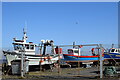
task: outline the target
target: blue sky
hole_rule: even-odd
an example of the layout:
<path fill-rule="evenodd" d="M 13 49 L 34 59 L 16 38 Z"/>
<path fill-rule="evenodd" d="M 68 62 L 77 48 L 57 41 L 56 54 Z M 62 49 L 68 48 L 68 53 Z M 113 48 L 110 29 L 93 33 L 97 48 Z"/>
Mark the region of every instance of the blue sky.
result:
<path fill-rule="evenodd" d="M 16 38 L 21 39 L 23 34 L 22 35 L 22 31 L 25 25 L 25 21 L 27 21 L 27 30 L 28 40 L 38 44 L 38 42 L 39 44 L 41 39 L 47 39 L 54 40 L 55 44 L 57 45 L 61 45 L 72 44 L 73 40 L 74 42 L 75 40 L 76 44 L 90 44 L 94 43 L 109 44 L 115 43 L 116 45 L 118 42 L 118 7 L 117 2 L 45 2 L 47 3 L 41 2 L 36 2 L 38 3 L 32 2 L 19 2 L 15 3 L 11 2 L 12 3 L 4 2 L 3 5 L 3 10 L 2 12 L 3 16 L 2 39 L 3 48 L 8 47 L 12 47 L 12 38 L 14 37 L 18 37 Z"/>

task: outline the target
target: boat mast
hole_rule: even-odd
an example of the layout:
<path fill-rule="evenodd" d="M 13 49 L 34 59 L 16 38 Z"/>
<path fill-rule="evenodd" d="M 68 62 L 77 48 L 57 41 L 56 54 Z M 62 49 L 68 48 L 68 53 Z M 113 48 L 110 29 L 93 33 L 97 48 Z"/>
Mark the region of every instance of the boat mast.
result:
<path fill-rule="evenodd" d="M 75 48 L 75 42 L 73 42 L 73 48 Z"/>
<path fill-rule="evenodd" d="M 114 48 L 114 44 L 112 44 L 112 48 Z"/>
<path fill-rule="evenodd" d="M 26 43 L 27 37 L 26 32 L 27 34 L 27 23 L 25 21 L 25 27 L 23 29 L 23 39 L 24 43 Z"/>

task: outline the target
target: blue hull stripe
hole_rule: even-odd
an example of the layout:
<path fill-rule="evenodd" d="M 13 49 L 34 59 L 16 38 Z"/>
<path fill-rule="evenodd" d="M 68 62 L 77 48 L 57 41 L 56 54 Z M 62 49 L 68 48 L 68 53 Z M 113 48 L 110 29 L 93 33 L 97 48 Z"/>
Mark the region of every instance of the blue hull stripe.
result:
<path fill-rule="evenodd" d="M 64 60 L 75 61 L 88 61 L 89 60 L 90 61 L 99 60 L 99 57 L 78 57 L 74 56 L 64 55 Z M 120 53 L 112 53 L 106 54 L 105 52 L 104 57 L 103 61 L 105 59 L 120 59 Z"/>
<path fill-rule="evenodd" d="M 64 60 L 77 61 L 88 61 L 89 60 L 90 61 L 95 60 L 99 60 L 99 58 L 97 57 L 93 57 L 89 58 L 85 57 L 87 58 L 79 58 L 74 56 L 70 56 L 64 55 Z"/>
<path fill-rule="evenodd" d="M 108 54 L 104 54 L 104 59 L 109 59 L 111 58 L 114 59 L 112 58 L 116 59 L 120 59 L 120 54 L 118 53 L 110 53 Z"/>

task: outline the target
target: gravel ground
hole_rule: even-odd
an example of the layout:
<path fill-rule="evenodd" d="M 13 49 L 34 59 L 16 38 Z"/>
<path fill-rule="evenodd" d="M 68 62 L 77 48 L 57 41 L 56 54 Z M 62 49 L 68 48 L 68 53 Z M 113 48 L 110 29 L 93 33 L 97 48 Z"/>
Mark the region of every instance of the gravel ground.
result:
<path fill-rule="evenodd" d="M 2 76 L 2 80 L 22 80 L 20 79 L 25 80 L 100 80 L 99 77 L 98 67 L 94 67 L 90 68 L 62 68 L 60 69 L 60 73 L 58 73 L 58 69 L 53 69 L 53 71 L 49 70 L 43 71 L 45 72 L 41 71 L 29 72 L 29 74 L 26 74 L 24 78 L 19 77 L 21 76 L 13 75 L 4 75 Z M 120 78 L 118 77 L 106 77 L 101 80 L 120 80 Z"/>

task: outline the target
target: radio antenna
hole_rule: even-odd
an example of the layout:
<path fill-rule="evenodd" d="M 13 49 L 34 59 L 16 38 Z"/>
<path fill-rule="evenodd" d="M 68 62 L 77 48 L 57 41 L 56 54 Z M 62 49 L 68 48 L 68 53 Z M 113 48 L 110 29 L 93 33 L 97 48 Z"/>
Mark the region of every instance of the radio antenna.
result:
<path fill-rule="evenodd" d="M 24 33 L 23 39 L 25 43 L 27 39 L 27 34 L 26 36 L 27 30 L 27 22 L 25 20 L 25 25 L 23 29 L 23 35 Z"/>

